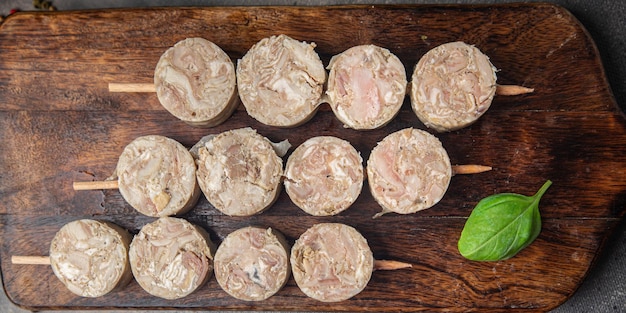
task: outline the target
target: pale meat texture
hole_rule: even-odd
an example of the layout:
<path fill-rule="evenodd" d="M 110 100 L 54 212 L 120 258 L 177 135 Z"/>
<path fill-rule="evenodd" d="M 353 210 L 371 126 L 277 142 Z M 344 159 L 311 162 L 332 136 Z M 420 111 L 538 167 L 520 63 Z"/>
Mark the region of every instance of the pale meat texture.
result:
<path fill-rule="evenodd" d="M 216 252 L 214 265 L 216 278 L 222 289 L 235 298 L 246 301 L 260 301 L 269 298 L 281 289 L 286 283 L 290 273 L 290 267 L 287 242 L 282 234 L 270 228 L 252 227 L 246 227 L 230 233 L 224 240 Z"/>
<path fill-rule="evenodd" d="M 296 205 L 309 214 L 317 216 L 326 216 L 338 214 L 351 206 L 360 194 L 363 183 L 363 161 L 358 151 L 348 142 L 339 138 L 328 136 L 320 136 L 308 139 L 295 150 L 288 159 L 285 170 L 285 188 L 290 198 Z"/>
<path fill-rule="evenodd" d="M 365 288 L 371 277 L 373 270 L 374 258 L 365 238 L 353 227 L 338 223 L 321 223 L 313 226 L 303 233 L 296 241 L 292 249 L 290 260 L 295 281 L 299 287 L 307 296 L 323 302 L 336 302 L 346 300 L 358 294 Z"/>
<path fill-rule="evenodd" d="M 323 88 L 326 78 L 326 72 L 318 55 L 314 50 L 316 44 L 312 43 L 301 42 L 284 35 L 280 35 L 262 39 L 251 48 L 238 63 L 237 70 L 237 82 L 239 95 L 249 115 L 263 124 L 280 127 L 291 127 L 300 125 L 310 119 L 314 114 L 322 101 Z"/>
<path fill-rule="evenodd" d="M 283 161 L 275 151 L 270 141 L 250 128 L 241 128 L 221 133 L 206 142 L 204 146 L 198 149 L 198 181 L 201 189 L 210 203 L 217 209 L 226 215 L 235 216 L 250 216 L 267 209 L 276 199 L 280 191 Z"/>
<path fill-rule="evenodd" d="M 215 126 L 221 123 L 231 115 L 238 103 L 236 88 L 236 75 L 233 63 L 227 54 L 219 47 L 213 43 L 203 38 L 188 38 L 177 43 L 166 51 L 160 58 L 155 69 L 154 80 L 157 96 L 161 104 L 174 116 L 194 126 Z"/>
<path fill-rule="evenodd" d="M 367 163 L 367 173 L 370 190 L 373 197 L 382 206 L 383 210 L 379 215 L 389 212 L 408 214 L 432 207 L 442 199 L 448 187 L 452 174 L 451 164 L 446 151 L 439 140 L 428 132 L 411 128 L 407 128 L 388 135 L 373 149 Z"/>
<path fill-rule="evenodd" d="M 374 45 L 364 45 L 351 48 L 332 58 L 328 67 L 329 71 L 328 86 L 326 93 L 331 107 L 335 115 L 346 127 L 354 129 L 375 129 L 384 126 L 396 116 L 405 98 L 407 81 L 405 69 L 400 59 L 388 50 Z"/>
<path fill-rule="evenodd" d="M 134 238 L 130 246 L 129 256 L 132 272 L 136 280 L 143 289 L 152 295 L 166 299 L 177 299 L 187 296 L 201 286 L 210 278 L 213 267 L 213 244 L 204 230 L 180 218 L 163 217 L 144 226 Z"/>
<path fill-rule="evenodd" d="M 155 217 L 168 216 L 185 213 L 197 202 L 200 192 L 196 179 L 196 166 L 192 156 L 186 148 L 174 140 L 166 137 L 155 135 L 150 135 L 137 138 L 127 145 L 120 156 L 114 177 L 118 178 L 119 191 L 127 202 L 139 212 L 145 215 Z"/>
<path fill-rule="evenodd" d="M 56 234 L 51 243 L 50 250 L 50 262 L 54 273 L 65 286 L 73 293 L 83 297 L 100 297 L 118 288 L 125 286 L 131 279 L 132 275 L 127 254 L 131 237 L 129 233 L 117 226 L 109 223 L 84 219 L 71 222 L 63 226 Z"/>
<path fill-rule="evenodd" d="M 410 94 L 412 107 L 418 118 L 428 127 L 441 132 L 457 130 L 473 123 L 487 111 L 490 106 L 496 91 L 496 69 L 490 62 L 488 57 L 477 48 L 462 42 L 454 42 L 441 45 L 427 52 L 416 65 L 412 77 L 411 90 Z"/>

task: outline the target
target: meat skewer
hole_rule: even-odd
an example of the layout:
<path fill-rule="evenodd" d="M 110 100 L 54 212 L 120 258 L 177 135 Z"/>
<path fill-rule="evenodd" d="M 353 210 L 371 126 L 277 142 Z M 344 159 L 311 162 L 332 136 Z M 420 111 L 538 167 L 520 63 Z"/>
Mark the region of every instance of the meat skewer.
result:
<path fill-rule="evenodd" d="M 328 136 L 317 136 L 309 139 L 296 148 L 287 160 L 284 183 L 286 191 L 293 203 L 309 214 L 316 216 L 328 216 L 335 215 L 347 209 L 357 198 L 361 191 L 364 177 L 362 159 L 359 153 L 349 142 L 336 137 Z"/>
<path fill-rule="evenodd" d="M 428 127 L 440 132 L 453 131 L 471 125 L 488 110 L 496 93 L 503 95 L 517 95 L 534 91 L 533 89 L 519 86 L 504 86 L 496 84 L 496 68 L 492 65 L 487 56 L 474 46 L 459 41 L 443 44 L 427 52 L 419 61 L 414 68 L 410 89 L 410 96 L 412 108 L 419 119 Z"/>
<path fill-rule="evenodd" d="M 271 228 L 253 227 L 245 227 L 230 233 L 222 242 L 215 253 L 214 268 L 216 278 L 221 288 L 234 298 L 246 301 L 260 301 L 269 298 L 281 289 L 286 283 L 291 272 L 288 253 L 289 245 L 281 233 Z"/>
<path fill-rule="evenodd" d="M 477 165 L 468 165 L 452 167 L 447 153 L 441 143 L 436 137 L 425 131 L 411 128 L 407 128 L 388 135 L 374 147 L 367 162 L 367 174 L 369 187 L 372 195 L 384 210 L 374 216 L 375 218 L 389 212 L 393 212 L 401 214 L 409 214 L 432 207 L 440 201 L 447 190 L 450 181 L 453 174 L 472 174 L 490 170 L 492 167 Z"/>
<path fill-rule="evenodd" d="M 388 124 L 398 113 L 406 95 L 407 79 L 405 69 L 400 59 L 388 50 L 374 45 L 362 45 L 353 47 L 331 58 L 328 68 L 329 70 L 327 94 L 329 103 L 336 117 L 343 123 L 345 127 L 359 130 L 376 129 Z"/>
<path fill-rule="evenodd" d="M 214 246 L 206 232 L 201 228 L 188 222 L 184 219 L 169 217 L 162 217 L 144 226 L 134 238 L 130 245 L 129 258 L 133 275 L 141 287 L 151 295 L 166 299 L 177 299 L 187 296 L 204 284 L 212 276 Z"/>
<path fill-rule="evenodd" d="M 362 159 L 357 151 L 347 141 L 334 137 L 320 136 L 309 139 L 294 151 L 288 160 L 285 170 L 285 188 L 292 201 L 307 213 L 318 216 L 335 215 L 348 208 L 360 194 L 364 177 L 363 172 Z M 229 170 L 218 175 L 209 175 L 209 168 L 213 174 L 219 169 L 235 168 L 239 166 L 248 166 L 252 168 L 265 162 L 255 157 L 266 158 L 261 155 L 255 156 L 252 152 L 250 160 L 242 159 L 240 163 L 230 161 L 241 158 L 246 155 L 239 154 L 234 150 L 229 151 L 234 155 L 218 157 L 209 153 L 206 145 L 217 135 L 208 135 L 191 149 L 191 153 L 196 158 L 199 165 L 198 176 L 199 186 L 205 185 L 211 201 L 218 208 L 224 209 L 230 215 L 248 215 L 260 212 L 272 204 L 269 200 L 252 209 L 243 209 L 252 205 L 253 200 L 245 206 L 241 207 L 231 203 L 232 211 L 219 203 L 230 196 L 238 201 L 247 201 L 245 194 L 236 194 L 239 189 L 233 180 L 230 187 L 223 189 L 210 189 L 232 179 L 231 174 L 240 173 L 252 174 L 245 170 Z M 232 141 L 230 147 L 241 148 L 238 143 L 242 136 L 256 138 L 255 142 L 262 142 L 270 160 L 274 160 L 270 147 L 276 151 L 277 156 L 283 156 L 290 146 L 287 140 L 276 145 L 259 136 L 253 136 L 254 131 L 248 128 L 232 131 L 239 134 L 239 139 Z M 74 190 L 117 189 L 119 185 L 118 180 L 73 182 Z M 490 170 L 491 167 L 479 165 L 456 165 L 451 167 L 452 175 L 463 174 L 475 174 Z M 200 192 L 193 191 L 188 209 L 195 203 Z M 277 193 L 270 198 L 272 192 L 267 195 L 267 199 L 273 199 L 279 192 L 279 187 L 267 189 Z M 277 171 L 275 175 L 266 177 L 268 179 L 273 178 L 274 183 L 279 182 Z M 225 161 L 223 165 L 215 167 L 211 163 Z M 221 154 L 230 150 L 222 144 Z M 204 149 L 202 160 L 199 155 L 199 149 Z M 206 181 L 210 178 L 216 182 L 211 184 Z M 225 193 L 218 190 L 231 190 Z M 247 180 L 254 185 L 253 180 Z M 171 186 L 165 188 L 171 191 Z M 214 149 L 215 145 L 208 145 Z M 165 210 L 160 214 L 167 214 Z"/>
<path fill-rule="evenodd" d="M 148 286 L 148 293 L 168 299 L 180 298 L 202 285 L 201 281 L 205 273 L 209 277 L 211 272 L 210 253 L 215 248 L 202 229 L 182 219 L 166 217 L 144 226 L 132 244 L 131 252 L 128 247 L 130 239 L 126 237 L 124 254 L 129 251 L 131 267 L 141 287 Z M 260 301 L 269 298 L 281 289 L 289 278 L 292 263 L 289 256 L 289 245 L 281 233 L 271 228 L 248 226 L 230 233 L 224 240 L 215 253 L 213 266 L 218 283 L 225 291 L 235 298 L 247 301 Z M 317 247 L 318 243 L 334 245 L 334 233 L 347 235 L 347 241 L 342 239 L 346 236 L 340 236 L 340 246 L 369 250 L 367 243 L 363 246 L 364 239 L 351 227 L 341 224 L 331 224 L 315 226 L 330 231 L 331 238 L 314 239 L 311 243 Z M 373 260 L 373 265 L 364 267 L 369 271 L 406 269 L 413 266 L 409 263 L 391 260 Z M 11 260 L 13 264 L 50 265 L 51 258 L 47 256 L 12 256 Z M 183 287 L 171 285 L 169 272 L 176 271 L 177 282 L 186 282 Z M 305 249 L 305 258 L 314 257 L 313 253 Z M 319 253 L 326 254 L 326 250 L 322 248 Z M 336 264 L 341 265 L 342 260 L 338 258 Z M 332 259 L 338 255 L 327 255 Z M 356 245 L 351 241 L 358 238 Z M 298 239 L 302 244 L 306 239 Z M 316 232 L 308 229 L 307 233 Z M 304 233 L 300 238 L 307 238 Z M 109 261 L 113 258 L 107 255 Z M 209 247 L 207 252 L 205 244 Z"/>
<path fill-rule="evenodd" d="M 202 38 L 188 38 L 177 43 L 162 55 L 155 70 L 154 84 L 138 83 L 109 83 L 109 92 L 156 92 L 160 102 L 170 113 L 192 125 L 211 127 L 221 123 L 232 114 L 238 102 L 237 89 L 248 113 L 254 118 L 267 125 L 282 127 L 293 127 L 304 123 L 314 115 L 320 103 L 327 101 L 337 117 L 347 127 L 355 129 L 374 129 L 384 126 L 397 114 L 406 93 L 406 73 L 399 59 L 386 49 L 372 45 L 355 46 L 333 57 L 329 65 L 327 97 L 322 97 L 326 73 L 312 43 L 299 42 L 283 34 L 263 39 L 253 46 L 239 62 L 236 72 L 231 60 L 218 46 Z M 451 42 L 439 46 L 427 52 L 415 66 L 409 88 L 412 108 L 420 120 L 428 127 L 440 132 L 456 130 L 470 125 L 487 111 L 495 94 L 508 96 L 530 93 L 535 89 L 520 86 L 496 84 L 496 69 L 478 48 L 461 42 Z"/>
<path fill-rule="evenodd" d="M 316 44 L 297 41 L 285 35 L 280 35 L 262 39 L 258 42 L 238 61 L 237 70 L 237 81 L 238 91 L 242 102 L 250 116 L 263 124 L 278 127 L 293 127 L 303 124 L 314 115 L 322 101 L 323 88 L 326 78 L 326 72 L 318 55 L 314 50 Z"/>
<path fill-rule="evenodd" d="M 190 210 L 196 203 L 200 195 L 200 191 L 196 178 L 196 166 L 193 158 L 186 148 L 174 140 L 163 136 L 150 135 L 138 137 L 126 146 L 119 158 L 115 172 L 109 181 L 95 182 L 74 182 L 72 187 L 76 190 L 103 189 L 119 189 L 122 196 L 129 204 L 139 212 L 147 216 L 158 217 L 182 214 Z"/>
<path fill-rule="evenodd" d="M 339 223 L 321 223 L 314 225 L 301 234 L 292 247 L 290 260 L 294 278 L 301 291 L 311 298 L 324 302 L 336 302 L 346 300 L 358 294 L 365 288 L 371 277 L 374 270 L 392 270 L 411 267 L 411 264 L 395 261 L 375 261 L 371 250 L 365 238 L 353 227 Z"/>

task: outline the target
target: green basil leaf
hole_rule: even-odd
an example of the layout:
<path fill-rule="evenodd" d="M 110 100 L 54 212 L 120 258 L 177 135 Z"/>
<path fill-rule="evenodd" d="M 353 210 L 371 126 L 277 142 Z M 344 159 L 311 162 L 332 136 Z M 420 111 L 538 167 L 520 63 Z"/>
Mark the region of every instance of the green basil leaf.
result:
<path fill-rule="evenodd" d="M 458 250 L 465 258 L 476 261 L 497 261 L 507 259 L 513 256 L 533 242 L 541 231 L 541 219 L 538 206 L 540 199 L 552 183 L 549 179 L 535 195 L 531 196 L 509 193 L 496 194 L 482 199 L 473 210 L 465 224 L 458 242 Z"/>

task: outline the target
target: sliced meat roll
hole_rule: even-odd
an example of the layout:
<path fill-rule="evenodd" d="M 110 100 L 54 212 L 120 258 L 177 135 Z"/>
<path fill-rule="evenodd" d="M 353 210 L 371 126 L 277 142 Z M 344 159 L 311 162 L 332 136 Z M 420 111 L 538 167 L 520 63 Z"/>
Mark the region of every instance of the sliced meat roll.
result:
<path fill-rule="evenodd" d="M 367 173 L 370 190 L 373 197 L 382 206 L 383 210 L 379 215 L 389 212 L 408 214 L 432 207 L 441 200 L 447 189 L 452 175 L 452 170 L 449 158 L 440 141 L 434 136 L 425 131 L 407 128 L 388 135 L 373 149 L 367 163 Z"/>
<path fill-rule="evenodd" d="M 213 206 L 224 214 L 232 216 L 250 216 L 267 209 L 276 199 L 280 190 L 281 177 L 283 173 L 282 160 L 276 153 L 270 141 L 250 128 L 242 128 L 221 133 L 207 141 L 204 145 L 198 149 L 198 182 L 202 191 Z"/>
<path fill-rule="evenodd" d="M 213 43 L 203 38 L 188 38 L 177 43 L 163 53 L 155 67 L 154 80 L 157 96 L 160 102 L 171 114 L 193 126 L 202 126 L 209 127 L 218 125 L 227 119 L 234 111 L 238 103 L 235 70 L 233 63 L 227 54 L 219 47 Z"/>
<path fill-rule="evenodd" d="M 299 146 L 291 155 L 286 164 L 284 185 L 289 196 L 296 205 L 309 214 L 319 216 L 328 216 L 337 214 L 348 208 L 357 198 L 361 191 L 363 183 L 363 161 L 358 151 L 347 141 L 332 136 L 320 136 L 311 138 Z"/>
<path fill-rule="evenodd" d="M 490 106 L 496 91 L 496 68 L 490 63 L 489 58 L 477 48 L 462 42 L 453 42 L 441 45 L 427 52 L 420 60 L 413 71 L 410 95 L 413 110 L 419 119 L 428 127 L 441 132 L 457 130 L 473 123 L 486 112 Z"/>
<path fill-rule="evenodd" d="M 63 226 L 55 235 L 50 246 L 50 262 L 54 273 L 65 286 L 72 292 L 83 297 L 98 297 L 125 286 L 132 277 L 128 257 L 128 252 L 131 236 L 127 231 L 111 223 L 84 219 L 71 222 Z"/>
<path fill-rule="evenodd" d="M 190 294 L 205 283 L 210 278 L 213 267 L 213 244 L 204 230 L 190 223 L 183 219 L 170 217 L 162 217 L 151 223 L 145 225 L 134 238 L 130 246 L 129 256 L 132 272 L 136 280 L 143 289 L 152 295 L 166 299 L 176 299 L 184 297 Z"/>
<path fill-rule="evenodd" d="M 119 191 L 124 198 L 131 206 L 144 215 L 156 217 L 175 215 L 185 213 L 194 206 L 198 199 L 200 192 L 196 179 L 196 166 L 192 156 L 186 148 L 174 140 L 166 137 L 155 135 L 150 135 L 137 138 L 125 147 L 119 159 L 114 177 L 118 178 Z"/>
<path fill-rule="evenodd" d="M 251 48 L 238 63 L 237 70 L 237 80 L 238 90 L 242 101 L 249 115 L 263 124 L 280 127 L 292 127 L 297 126 L 307 121 L 313 116 L 322 100 L 323 88 L 326 77 L 326 72 L 318 55 L 314 50 L 316 44 L 297 41 L 285 35 L 280 35 L 262 39 Z"/>
<path fill-rule="evenodd" d="M 331 58 L 328 68 L 330 71 L 327 92 L 329 103 L 335 115 L 346 127 L 354 129 L 374 129 L 382 127 L 396 116 L 405 98 L 407 82 L 405 69 L 400 59 L 388 50 L 374 45 L 361 45 L 349 49 Z"/>
<path fill-rule="evenodd" d="M 371 277 L 374 261 L 373 255 L 366 240 L 357 230 L 350 226 L 337 223 L 321 223 L 313 226 L 303 233 L 296 241 L 292 249 L 290 260 L 295 281 L 301 290 L 309 297 L 325 302 L 336 302 L 348 299 L 359 293 L 365 288 Z"/>
<path fill-rule="evenodd" d="M 282 234 L 270 228 L 252 227 L 247 227 L 235 231 L 227 236 L 218 248 L 215 257 L 214 265 L 216 278 L 222 289 L 235 298 L 247 301 L 258 301 L 267 299 L 280 290 L 286 283 L 290 273 L 290 268 L 288 252 L 288 244 Z"/>

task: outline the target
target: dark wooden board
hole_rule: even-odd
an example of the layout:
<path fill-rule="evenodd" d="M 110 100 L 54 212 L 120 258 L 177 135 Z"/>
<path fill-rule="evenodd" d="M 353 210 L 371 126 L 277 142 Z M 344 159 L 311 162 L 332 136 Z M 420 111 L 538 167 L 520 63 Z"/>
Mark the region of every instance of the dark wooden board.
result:
<path fill-rule="evenodd" d="M 71 309 L 134 308 L 228 310 L 366 311 L 444 311 L 449 312 L 548 311 L 568 299 L 580 284 L 610 232 L 624 216 L 626 200 L 626 121 L 619 113 L 605 77 L 596 47 L 584 28 L 563 8 L 546 4 L 515 4 L 488 6 L 233 7 L 144 9 L 38 13 L 19 13 L 8 18 L 0 27 L 0 255 L 4 289 L 15 304 L 32 309 Z M 353 225 L 367 237 L 376 258 L 395 259 L 415 264 L 412 269 L 390 272 L 376 272 L 366 289 L 352 299 L 337 303 L 322 303 L 306 297 L 291 278 L 285 288 L 266 301 L 251 303 L 235 300 L 222 291 L 214 279 L 187 298 L 169 301 L 150 296 L 133 281 L 123 290 L 93 300 L 74 296 L 56 279 L 48 266 L 10 264 L 10 255 L 47 255 L 50 240 L 65 223 L 84 217 L 111 221 L 135 233 L 152 219 L 136 213 L 115 190 L 74 192 L 71 181 L 102 180 L 110 175 L 124 146 L 139 135 L 164 134 L 190 147 L 202 136 L 249 125 L 272 140 L 289 139 L 294 146 L 315 135 L 333 135 L 349 140 L 366 159 L 375 143 L 391 132 L 408 127 L 424 128 L 411 111 L 408 97 L 398 117 L 381 130 L 360 132 L 344 129 L 325 104 L 311 121 L 294 129 L 279 129 L 255 123 L 241 107 L 222 125 L 209 129 L 192 128 L 170 116 L 160 105 L 154 94 L 114 94 L 107 91 L 108 82 L 151 82 L 154 66 L 163 51 L 181 39 L 195 36 L 207 38 L 222 47 L 236 61 L 259 39 L 281 33 L 318 44 L 316 49 L 326 65 L 331 56 L 358 44 L 375 44 L 392 50 L 404 63 L 409 75 L 422 54 L 439 44 L 459 40 L 474 44 L 489 56 L 499 70 L 498 83 L 535 87 L 534 94 L 511 97 L 497 96 L 490 110 L 472 127 L 438 135 L 455 164 L 476 163 L 494 166 L 494 171 L 477 175 L 454 177 L 444 200 L 429 210 L 406 216 L 389 214 L 374 220 L 370 217 L 380 210 L 366 187 L 352 208 L 334 217 L 311 217 L 294 207 L 284 191 L 271 209 L 251 218 L 226 217 L 215 210 L 204 198 L 183 217 L 206 228 L 218 244 L 231 231 L 247 225 L 271 226 L 283 232 L 291 243 L 313 223 L 333 221 Z M 466 261 L 455 248 L 464 223 L 474 205 L 483 197 L 500 192 L 534 193 L 547 178 L 554 182 L 540 204 L 544 228 L 536 241 L 511 260 L 487 263 Z"/>

